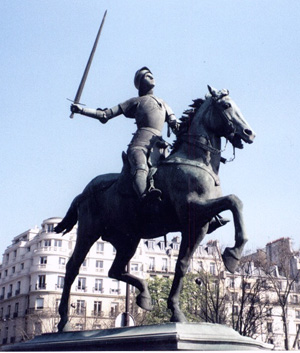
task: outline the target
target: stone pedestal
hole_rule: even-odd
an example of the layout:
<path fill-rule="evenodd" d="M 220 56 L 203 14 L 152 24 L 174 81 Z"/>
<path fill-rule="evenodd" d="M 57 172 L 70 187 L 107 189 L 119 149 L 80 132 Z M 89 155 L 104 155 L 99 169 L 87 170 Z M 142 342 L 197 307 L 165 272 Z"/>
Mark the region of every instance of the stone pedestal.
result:
<path fill-rule="evenodd" d="M 232 329 L 224 325 L 204 323 L 167 323 L 167 324 L 132 327 L 127 327 L 103 330 L 77 331 L 58 333 L 44 334 L 24 343 L 3 347 L 4 351 L 110 351 L 122 351 L 179 350 L 200 350 L 208 351 L 212 350 L 216 351 L 229 350 L 257 350 L 261 349 L 268 350 L 273 349 L 272 345 L 263 343 L 247 337 L 242 336 Z"/>

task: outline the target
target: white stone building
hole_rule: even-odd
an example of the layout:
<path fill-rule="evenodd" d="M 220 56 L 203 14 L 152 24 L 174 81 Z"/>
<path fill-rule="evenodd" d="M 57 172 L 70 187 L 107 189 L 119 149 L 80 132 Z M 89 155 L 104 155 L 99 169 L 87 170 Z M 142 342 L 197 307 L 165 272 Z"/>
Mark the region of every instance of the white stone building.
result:
<path fill-rule="evenodd" d="M 74 248 L 76 239 L 76 227 L 69 233 L 64 236 L 54 233 L 53 228 L 62 218 L 48 218 L 42 224 L 41 229 L 37 228 L 31 229 L 15 237 L 5 251 L 3 255 L 3 262 L 0 266 L 0 344 L 9 344 L 29 339 L 40 333 L 49 332 L 55 332 L 59 318 L 57 310 L 64 282 L 65 266 Z M 126 284 L 109 278 L 107 274 L 114 258 L 114 249 L 111 244 L 104 242 L 100 239 L 94 245 L 88 254 L 72 287 L 70 301 L 70 322 L 75 330 L 96 329 L 114 327 L 116 316 L 125 309 Z M 164 238 L 142 240 L 130 264 L 131 273 L 146 279 L 156 276 L 163 277 L 169 277 L 174 274 L 180 243 L 180 236 L 174 236 L 172 240 L 165 243 Z M 223 282 L 227 297 L 228 316 L 239 310 L 239 303 L 238 299 L 241 294 L 241 274 L 232 275 L 225 270 L 221 261 L 219 245 L 217 241 L 211 241 L 198 247 L 189 268 L 189 272 L 205 271 Z M 257 333 L 256 337 L 265 342 L 273 342 L 278 349 L 283 349 L 282 323 L 280 309 L 277 304 L 270 305 L 270 314 L 261 324 L 261 329 Z M 295 341 L 297 330 L 300 324 L 300 316 L 298 282 L 294 286 L 289 296 L 288 318 L 289 332 L 291 336 L 291 342 Z M 138 314 L 138 307 L 133 303 L 134 293 L 132 293 L 131 311 L 134 315 Z M 294 272 L 299 270 L 299 257 L 295 256 L 293 262 Z M 257 279 L 258 274 L 253 262 L 252 277 L 249 284 Z M 274 251 L 268 246 L 261 252 L 268 255 L 271 250 L 274 258 Z M 269 290 L 259 295 L 274 296 L 274 292 Z M 300 347 L 300 336 L 297 343 Z M 282 281 L 284 290 L 284 277 Z"/>

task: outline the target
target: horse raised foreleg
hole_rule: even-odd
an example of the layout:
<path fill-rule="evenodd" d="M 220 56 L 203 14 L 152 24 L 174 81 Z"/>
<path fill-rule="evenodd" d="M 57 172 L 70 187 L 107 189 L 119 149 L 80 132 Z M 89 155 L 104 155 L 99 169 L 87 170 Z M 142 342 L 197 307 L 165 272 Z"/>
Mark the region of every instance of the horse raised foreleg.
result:
<path fill-rule="evenodd" d="M 68 317 L 69 299 L 71 287 L 75 279 L 79 272 L 80 267 L 84 260 L 88 252 L 96 239 L 89 238 L 86 234 L 78 229 L 77 234 L 77 239 L 75 248 L 72 255 L 67 263 L 66 267 L 66 271 L 63 290 L 59 307 L 59 313 L 61 318 L 58 324 L 58 332 L 67 331 L 71 329 L 68 324 Z"/>
<path fill-rule="evenodd" d="M 233 273 L 237 267 L 242 255 L 242 252 L 247 241 L 247 237 L 243 219 L 242 209 L 243 207 L 241 200 L 237 196 L 233 195 L 229 195 L 215 199 L 207 200 L 204 201 L 191 198 L 190 203 L 194 205 L 194 207 L 198 209 L 199 216 L 202 218 L 210 218 L 215 216 L 219 213 L 226 210 L 230 210 L 233 215 L 235 231 L 235 243 L 234 247 L 230 248 L 226 248 L 223 254 L 223 259 L 225 266 L 229 272 Z"/>
<path fill-rule="evenodd" d="M 179 297 L 182 289 L 183 283 L 183 279 L 186 273 L 191 259 L 197 247 L 207 232 L 208 224 L 201 229 L 200 231 L 196 231 L 196 229 L 191 229 L 190 225 L 191 226 L 195 225 L 195 222 L 190 222 L 188 226 L 189 230 L 182 232 L 182 239 L 180 249 L 176 266 L 174 278 L 168 300 L 168 307 L 172 312 L 171 322 L 187 322 L 186 318 L 179 306 Z"/>
<path fill-rule="evenodd" d="M 111 267 L 108 274 L 110 277 L 129 284 L 137 288 L 140 292 L 137 297 L 136 300 L 137 305 L 143 309 L 148 311 L 152 310 L 151 297 L 148 289 L 148 285 L 146 281 L 139 278 L 131 274 L 126 271 L 126 267 L 131 259 L 135 253 L 139 240 L 135 241 L 128 242 L 125 246 L 124 243 L 119 245 L 121 246 L 115 245 L 116 250 L 117 250 L 115 258 Z"/>

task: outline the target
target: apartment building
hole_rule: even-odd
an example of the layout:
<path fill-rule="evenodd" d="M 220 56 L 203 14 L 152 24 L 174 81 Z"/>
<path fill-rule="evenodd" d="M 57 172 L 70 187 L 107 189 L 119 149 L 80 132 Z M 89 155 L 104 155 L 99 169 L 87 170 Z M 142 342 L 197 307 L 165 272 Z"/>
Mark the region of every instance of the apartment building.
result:
<path fill-rule="evenodd" d="M 3 254 L 3 262 L 0 266 L 0 344 L 10 344 L 23 341 L 45 332 L 55 332 L 59 320 L 58 307 L 64 283 L 65 266 L 74 249 L 76 238 L 76 227 L 69 233 L 63 236 L 52 231 L 61 218 L 50 218 L 43 221 L 41 228 L 36 227 L 16 236 Z M 111 244 L 100 240 L 92 246 L 71 289 L 69 318 L 74 330 L 101 329 L 115 327 L 116 317 L 125 310 L 126 284 L 109 278 L 107 274 L 115 255 L 115 251 Z M 163 238 L 142 240 L 130 264 L 130 272 L 144 279 L 155 277 L 171 277 L 174 273 L 180 245 L 180 237 L 176 235 L 169 241 Z M 203 271 L 223 282 L 223 293 L 227 295 L 227 304 L 228 316 L 238 314 L 240 303 L 239 299 L 244 278 L 242 271 L 233 275 L 225 270 L 222 263 L 218 241 L 211 241 L 198 247 L 190 264 L 189 272 L 196 273 Z M 265 342 L 274 343 L 276 347 L 283 348 L 283 333 L 280 307 L 274 299 L 269 308 L 270 315 L 262 321 L 256 337 Z M 298 282 L 295 282 L 289 297 L 288 316 L 289 333 L 294 342 L 300 323 L 299 293 Z M 250 285 L 263 275 L 255 266 L 255 258 L 259 255 L 251 254 L 251 275 L 246 278 Z M 131 299 L 131 312 L 137 316 L 140 312 L 134 301 L 134 289 L 130 287 Z M 275 256 L 275 244 L 269 244 L 261 251 L 266 257 L 271 252 Z M 267 289 L 258 294 L 262 296 L 277 297 L 273 290 Z M 293 265 L 294 272 L 299 270 L 299 256 L 294 256 Z M 285 247 L 291 244 L 285 240 L 280 243 Z M 285 284 L 283 276 L 282 281 L 282 291 Z M 298 342 L 300 348 L 300 336 Z"/>

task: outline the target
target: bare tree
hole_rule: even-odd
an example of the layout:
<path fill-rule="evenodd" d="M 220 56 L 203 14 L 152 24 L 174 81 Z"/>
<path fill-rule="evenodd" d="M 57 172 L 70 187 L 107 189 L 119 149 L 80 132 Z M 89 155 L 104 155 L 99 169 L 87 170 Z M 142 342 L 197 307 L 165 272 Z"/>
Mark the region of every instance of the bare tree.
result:
<path fill-rule="evenodd" d="M 255 338 L 261 330 L 262 322 L 269 316 L 270 301 L 266 291 L 264 276 L 264 273 L 260 267 L 254 267 L 254 263 L 250 260 L 244 257 L 240 262 L 238 278 L 239 282 L 239 287 L 237 292 L 231 293 L 232 310 L 231 311 L 231 326 L 242 335 Z"/>

